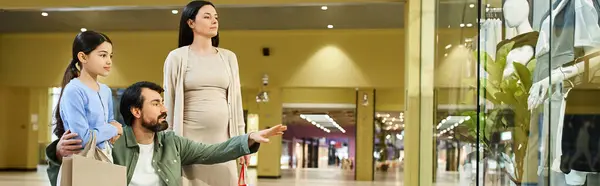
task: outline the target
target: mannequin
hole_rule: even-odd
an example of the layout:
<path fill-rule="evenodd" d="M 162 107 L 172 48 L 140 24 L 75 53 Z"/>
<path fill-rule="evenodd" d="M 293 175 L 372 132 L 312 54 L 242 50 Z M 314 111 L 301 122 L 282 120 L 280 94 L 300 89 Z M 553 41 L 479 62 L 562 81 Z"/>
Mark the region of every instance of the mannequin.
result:
<path fill-rule="evenodd" d="M 506 64 L 503 69 L 502 76 L 505 79 L 515 75 L 515 69 L 513 63 L 519 63 L 526 66 L 535 58 L 535 50 L 539 34 L 538 32 L 533 30 L 529 20 L 529 13 L 530 8 L 528 0 L 506 0 L 503 5 L 502 10 L 505 22 L 507 27 L 514 28 L 517 32 L 517 36 L 511 38 L 498 43 L 496 49 L 498 49 L 496 60 L 497 59 L 505 57 Z M 517 162 L 522 163 L 515 158 L 514 151 L 507 154 L 503 153 L 499 154 L 500 159 L 502 159 L 502 167 L 506 172 L 502 176 L 511 180 L 510 185 L 516 185 L 522 182 L 529 183 L 528 181 L 533 179 L 534 181 L 538 178 L 535 172 L 537 166 L 537 148 L 532 148 L 536 153 L 532 158 L 525 158 L 536 160 L 536 161 L 531 161 L 532 170 L 534 177 L 530 179 L 522 179 L 527 177 L 525 174 L 519 179 L 521 169 L 517 167 Z M 513 44 L 507 54 L 503 49 L 512 44 Z M 486 172 L 483 165 L 479 167 L 479 172 Z M 487 78 L 487 76 L 479 76 L 482 78 Z M 523 166 L 524 171 L 528 166 Z M 481 95 L 479 99 L 484 99 Z M 519 148 L 521 147 L 513 147 L 513 149 Z M 482 103 L 486 101 L 481 101 Z"/>
<path fill-rule="evenodd" d="M 513 48 L 509 52 L 506 57 L 506 65 L 503 72 L 503 78 L 507 78 L 514 75 L 515 69 L 513 63 L 519 63 L 526 66 L 535 58 L 535 50 L 537 42 L 539 36 L 539 32 L 533 30 L 529 20 L 530 8 L 528 0 L 506 0 L 503 6 L 503 12 L 506 24 L 508 27 L 516 29 L 518 35 L 508 40 L 505 40 L 499 43 L 497 48 L 500 49 L 505 45 L 514 42 Z M 538 176 L 535 173 L 538 166 L 537 158 L 538 150 L 537 145 L 529 143 L 527 147 L 522 170 L 517 170 L 515 160 L 505 162 L 506 169 L 509 170 L 510 177 L 516 177 L 516 172 L 514 170 L 523 171 L 522 177 L 519 181 L 525 183 L 535 182 Z M 537 137 L 537 132 L 533 134 Z M 532 141 L 528 139 L 522 139 L 525 140 Z M 514 185 L 512 181 L 510 185 Z"/>
<path fill-rule="evenodd" d="M 509 40 L 502 42 L 498 44 L 498 50 L 503 45 L 514 40 L 515 42 L 514 48 L 508 53 L 506 61 L 506 66 L 503 73 L 503 77 L 508 77 L 515 71 L 513 63 L 516 62 L 520 63 L 526 66 L 534 56 L 534 49 L 536 43 L 532 42 L 538 39 L 538 33 L 533 31 L 532 27 L 529 21 L 529 4 L 527 0 L 506 0 L 503 7 L 503 13 L 505 18 L 506 24 L 509 28 L 516 28 L 517 33 L 518 35 Z"/>
<path fill-rule="evenodd" d="M 535 113 L 543 112 L 542 143 L 548 143 L 552 145 L 543 145 L 539 175 L 550 167 L 551 176 L 553 185 L 584 185 L 589 172 L 572 170 L 568 167 L 561 167 L 561 159 L 562 153 L 561 144 L 567 93 L 563 85 L 563 81 L 574 77 L 584 72 L 584 63 L 567 64 L 576 58 L 596 52 L 600 44 L 600 29 L 598 17 L 599 10 L 595 8 L 600 6 L 599 0 L 559 0 L 552 5 L 553 12 L 544 17 L 541 25 L 540 36 L 538 40 L 536 49 L 537 61 L 533 76 L 533 83 L 528 100 L 528 108 Z M 593 59 L 589 61 L 590 69 L 600 66 L 600 60 Z M 553 161 L 549 167 L 545 158 L 549 158 Z M 547 98 L 545 97 L 548 91 L 553 93 Z M 588 184 L 596 185 L 590 181 L 597 181 L 588 179 Z M 549 136 L 555 138 L 551 142 Z M 530 125 L 537 126 L 537 122 Z M 550 134 L 548 134 L 548 128 L 550 128 Z M 542 104 L 544 109 L 539 108 Z M 550 146 L 550 149 L 545 148 Z"/>

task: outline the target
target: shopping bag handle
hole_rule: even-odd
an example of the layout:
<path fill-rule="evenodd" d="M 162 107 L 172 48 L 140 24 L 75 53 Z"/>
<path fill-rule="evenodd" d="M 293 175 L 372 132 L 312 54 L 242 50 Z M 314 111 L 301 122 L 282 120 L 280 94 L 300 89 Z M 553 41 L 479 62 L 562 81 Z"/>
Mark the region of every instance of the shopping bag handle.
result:
<path fill-rule="evenodd" d="M 80 155 L 89 158 L 94 158 L 93 155 L 94 154 L 89 151 L 94 152 L 96 148 L 96 132 L 95 134 L 94 130 L 89 130 L 90 135 L 88 143 L 84 146 L 84 149 L 78 154 Z"/>
<path fill-rule="evenodd" d="M 96 143 L 97 139 L 97 135 L 95 131 L 93 130 L 89 130 L 90 134 L 90 139 L 88 143 L 86 144 L 84 148 L 78 155 L 84 156 L 84 157 L 102 161 L 107 162 L 111 162 L 109 158 L 97 148 Z"/>
<path fill-rule="evenodd" d="M 241 164 L 240 175 L 238 176 L 240 176 L 238 180 L 238 185 L 241 186 L 246 186 L 246 178 L 245 180 L 246 172 L 246 164 L 242 163 Z"/>

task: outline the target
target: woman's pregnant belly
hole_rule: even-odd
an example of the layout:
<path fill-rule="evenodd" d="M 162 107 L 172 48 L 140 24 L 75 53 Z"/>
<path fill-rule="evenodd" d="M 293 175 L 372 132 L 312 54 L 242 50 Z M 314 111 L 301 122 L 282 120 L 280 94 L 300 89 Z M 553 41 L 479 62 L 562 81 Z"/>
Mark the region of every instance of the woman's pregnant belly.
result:
<path fill-rule="evenodd" d="M 183 122 L 184 132 L 183 136 L 196 141 L 211 144 L 223 142 L 228 139 L 228 134 L 229 112 L 228 103 L 226 99 L 225 91 L 216 89 L 214 90 L 209 89 L 205 90 L 200 90 L 188 91 L 185 93 L 184 104 L 184 118 Z"/>

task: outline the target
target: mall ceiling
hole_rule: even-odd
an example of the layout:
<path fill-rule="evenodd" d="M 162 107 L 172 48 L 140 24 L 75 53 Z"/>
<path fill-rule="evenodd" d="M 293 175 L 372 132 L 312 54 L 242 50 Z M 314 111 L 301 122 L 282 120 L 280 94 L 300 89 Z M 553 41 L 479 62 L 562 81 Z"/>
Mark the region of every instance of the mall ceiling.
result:
<path fill-rule="evenodd" d="M 356 120 L 355 109 L 338 109 L 316 108 L 284 108 L 282 115 L 283 116 L 282 120 L 283 124 L 288 125 L 313 125 L 306 119 L 301 117 L 301 115 L 327 115 L 337 123 L 343 128 L 356 125 Z M 404 127 L 404 117 L 402 112 L 393 112 L 377 111 L 375 117 L 380 119 L 384 122 L 385 130 L 402 130 Z M 328 126 L 327 128 L 333 131 L 339 131 L 334 127 Z"/>
<path fill-rule="evenodd" d="M 342 127 L 347 126 L 352 126 L 356 124 L 355 117 L 355 109 L 321 109 L 315 108 L 311 109 L 285 108 L 283 110 L 283 114 L 282 122 L 286 125 L 312 125 L 311 123 L 304 119 L 299 116 L 302 114 L 324 114 L 328 115 Z"/>
<path fill-rule="evenodd" d="M 327 10 L 322 10 L 321 5 L 256 6 L 241 6 L 237 5 L 223 6 L 218 6 L 221 28 L 223 30 L 281 30 L 304 29 L 327 29 L 328 25 L 333 25 L 333 29 L 385 29 L 402 28 L 404 24 L 404 3 L 369 3 L 333 4 L 327 5 Z M 77 31 L 84 28 L 100 31 L 146 31 L 177 30 L 180 13 L 174 15 L 171 10 L 182 9 L 180 7 L 93 7 L 91 8 L 62 8 L 42 10 L 0 10 L 0 33 L 29 32 L 68 32 Z M 476 22 L 477 8 L 470 8 L 471 0 L 442 0 L 439 5 L 438 24 L 439 28 L 457 27 L 462 23 Z M 42 12 L 48 12 L 47 16 L 42 16 Z"/>

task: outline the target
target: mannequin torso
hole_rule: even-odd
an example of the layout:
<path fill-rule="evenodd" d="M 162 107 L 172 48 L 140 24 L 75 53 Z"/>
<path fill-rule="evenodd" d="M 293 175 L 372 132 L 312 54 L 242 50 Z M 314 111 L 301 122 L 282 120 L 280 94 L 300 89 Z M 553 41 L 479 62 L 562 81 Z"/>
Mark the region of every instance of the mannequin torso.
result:
<path fill-rule="evenodd" d="M 531 39 L 537 40 L 537 34 L 531 34 L 533 30 L 529 21 L 529 3 L 525 0 L 507 0 L 503 7 L 504 16 L 506 20 L 508 27 L 512 28 L 516 28 L 518 36 L 506 42 L 500 42 L 498 48 L 511 41 L 515 41 L 515 45 L 507 55 L 506 64 L 503 74 L 504 77 L 508 77 L 515 71 L 513 64 L 515 62 L 520 63 L 526 65 L 534 57 L 535 49 L 534 51 L 535 42 L 531 42 L 519 43 L 521 41 L 531 41 Z"/>
<path fill-rule="evenodd" d="M 507 56 L 506 62 L 506 66 L 507 65 L 503 73 L 503 76 L 506 77 L 510 76 L 514 71 L 514 67 L 512 64 L 515 62 L 520 63 L 526 65 L 531 60 L 534 55 L 534 50 L 532 46 L 528 45 L 525 45 L 520 47 L 512 49 Z"/>

